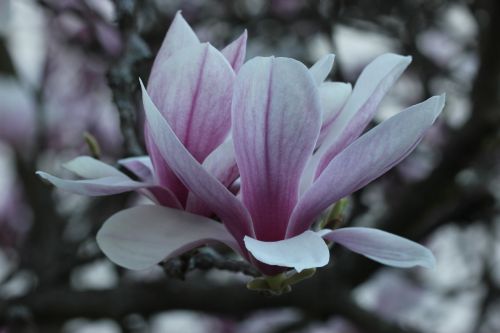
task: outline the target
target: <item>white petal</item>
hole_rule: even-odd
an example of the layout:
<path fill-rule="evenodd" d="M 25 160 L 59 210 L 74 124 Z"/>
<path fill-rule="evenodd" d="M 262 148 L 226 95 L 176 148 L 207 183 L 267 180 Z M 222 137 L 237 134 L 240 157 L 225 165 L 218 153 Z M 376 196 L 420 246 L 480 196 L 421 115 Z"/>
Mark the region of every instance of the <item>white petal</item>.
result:
<path fill-rule="evenodd" d="M 68 162 L 63 165 L 66 169 L 70 171 L 83 178 L 97 178 L 117 176 L 125 176 L 123 173 L 116 169 L 112 166 L 98 160 L 89 156 L 79 156 Z"/>
<path fill-rule="evenodd" d="M 119 212 L 107 220 L 97 234 L 97 243 L 101 249 L 111 261 L 126 268 L 136 270 L 149 268 L 166 259 L 171 258 L 202 245 L 217 242 L 221 242 L 239 252 L 239 247 L 221 223 L 183 211 L 155 205 L 134 207 Z"/>
<path fill-rule="evenodd" d="M 300 235 L 285 240 L 270 242 L 265 242 L 257 240 L 247 236 L 244 239 L 245 245 L 249 252 L 258 260 L 266 264 L 293 268 L 299 272 L 306 269 L 325 266 L 329 260 L 329 250 L 321 236 L 311 231 L 306 231 Z"/>
<path fill-rule="evenodd" d="M 425 247 L 419 244 L 399 236 L 380 230 L 372 228 L 356 227 L 338 229 L 330 232 L 323 230 L 319 233 L 326 239 L 340 244 L 352 251 L 363 255 L 373 260 L 386 265 L 403 268 L 407 268 L 417 266 L 421 266 L 429 268 L 435 267 L 436 260 L 431 251 Z"/>
<path fill-rule="evenodd" d="M 334 54 L 328 54 L 324 56 L 313 65 L 309 70 L 310 74 L 312 75 L 315 82 L 318 86 L 326 79 L 330 72 L 332 68 L 334 62 L 335 56 Z"/>
<path fill-rule="evenodd" d="M 93 179 L 75 180 L 70 180 L 62 179 L 41 171 L 37 171 L 36 174 L 49 182 L 59 189 L 82 195 L 93 196 L 103 196 L 121 193 L 147 187 L 149 184 L 134 181 L 124 175 L 122 176 L 112 176 Z"/>

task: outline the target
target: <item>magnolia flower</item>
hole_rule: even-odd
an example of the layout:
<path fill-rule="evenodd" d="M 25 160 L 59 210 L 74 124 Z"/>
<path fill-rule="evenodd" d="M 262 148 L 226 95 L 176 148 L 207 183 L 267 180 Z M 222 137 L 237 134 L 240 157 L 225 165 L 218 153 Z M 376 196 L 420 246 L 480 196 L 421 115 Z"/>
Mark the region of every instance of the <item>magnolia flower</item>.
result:
<path fill-rule="evenodd" d="M 130 269 L 144 269 L 196 247 L 213 242 L 225 243 L 268 276 L 288 268 L 300 270 L 327 265 L 330 251 L 324 240 L 335 242 L 381 263 L 398 267 L 434 266 L 434 258 L 431 252 L 419 244 L 381 230 L 357 227 L 314 231 L 310 228 L 332 204 L 376 179 L 402 160 L 413 150 L 444 107 L 444 96 L 436 96 L 407 109 L 360 136 L 386 92 L 409 64 L 412 59 L 392 54 L 381 55 L 365 68 L 352 91 L 349 85 L 324 81 L 333 66 L 333 55 L 326 56 L 309 69 L 298 61 L 289 58 L 257 57 L 240 66 L 244 57 L 226 57 L 208 44 L 200 44 L 187 24 L 177 15 L 153 67 L 147 91 L 141 82 L 146 122 L 146 136 L 153 167 L 138 158 L 124 163 L 139 175 L 153 173 L 169 200 L 156 198 L 159 205 L 136 206 L 117 213 L 106 221 L 97 236 L 98 245 L 113 262 Z M 88 158 L 81 158 L 68 166 L 79 175 L 93 180 L 69 181 L 41 174 L 57 186 L 75 191 L 87 186 L 85 191 L 93 194 L 110 193 L 144 185 L 133 181 L 109 166 Z M 239 173 L 240 192 L 236 193 L 228 188 Z M 244 48 L 235 44 L 232 54 L 240 56 Z M 168 201 L 173 198 L 179 201 L 177 207 Z M 212 219 L 213 214 L 222 222 Z"/>

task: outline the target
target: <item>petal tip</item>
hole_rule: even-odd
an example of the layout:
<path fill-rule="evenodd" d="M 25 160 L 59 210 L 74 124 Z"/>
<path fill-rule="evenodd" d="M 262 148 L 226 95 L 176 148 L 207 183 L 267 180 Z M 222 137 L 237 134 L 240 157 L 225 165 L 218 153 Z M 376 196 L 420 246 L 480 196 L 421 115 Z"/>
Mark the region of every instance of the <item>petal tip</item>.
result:
<path fill-rule="evenodd" d="M 424 259 L 420 265 L 421 266 L 428 269 L 435 269 L 437 265 L 437 261 L 432 251 L 426 248 L 426 258 Z"/>
<path fill-rule="evenodd" d="M 42 171 L 36 171 L 35 174 L 42 179 L 47 180 L 48 180 L 48 174 Z"/>

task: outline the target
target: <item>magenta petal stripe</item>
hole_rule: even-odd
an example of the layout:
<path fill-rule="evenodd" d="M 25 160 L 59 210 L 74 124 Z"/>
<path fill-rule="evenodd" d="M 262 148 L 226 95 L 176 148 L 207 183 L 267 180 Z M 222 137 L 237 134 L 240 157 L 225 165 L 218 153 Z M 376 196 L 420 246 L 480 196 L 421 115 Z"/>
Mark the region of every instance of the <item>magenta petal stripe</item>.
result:
<path fill-rule="evenodd" d="M 299 180 L 305 165 L 312 153 L 318 136 L 321 123 L 321 113 L 317 88 L 306 67 L 298 61 L 288 58 L 269 58 L 257 57 L 244 64 L 236 79 L 232 108 L 232 129 L 237 164 L 240 171 L 241 181 L 242 200 L 252 216 L 252 220 L 258 240 L 269 241 L 283 239 L 290 215 L 298 199 Z"/>
<path fill-rule="evenodd" d="M 432 97 L 424 102 L 413 106 L 388 119 L 362 136 L 339 154 L 332 160 L 321 175 L 304 194 L 293 212 L 287 235 L 291 236 L 299 234 L 307 230 L 318 216 L 333 203 L 357 190 L 382 175 L 408 155 L 417 145 L 427 130 L 434 122 L 444 106 L 445 96 L 441 95 Z"/>

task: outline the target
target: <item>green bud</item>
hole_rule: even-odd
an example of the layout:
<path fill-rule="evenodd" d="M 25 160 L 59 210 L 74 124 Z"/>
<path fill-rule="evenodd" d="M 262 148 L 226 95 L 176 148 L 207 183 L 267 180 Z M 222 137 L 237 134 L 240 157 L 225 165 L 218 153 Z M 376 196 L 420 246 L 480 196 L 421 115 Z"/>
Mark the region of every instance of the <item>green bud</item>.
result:
<path fill-rule="evenodd" d="M 89 149 L 91 156 L 97 159 L 99 159 L 101 154 L 101 151 L 100 146 L 97 140 L 93 135 L 88 132 L 84 132 L 83 136 L 86 143 Z"/>

